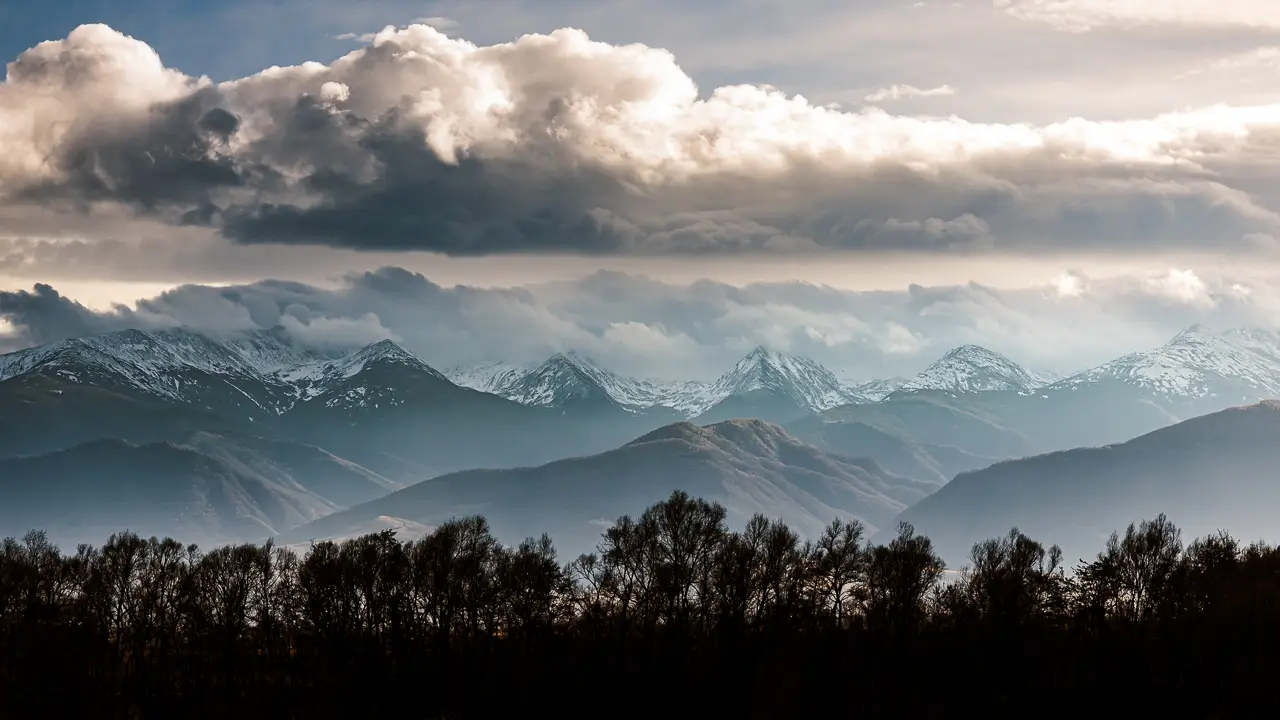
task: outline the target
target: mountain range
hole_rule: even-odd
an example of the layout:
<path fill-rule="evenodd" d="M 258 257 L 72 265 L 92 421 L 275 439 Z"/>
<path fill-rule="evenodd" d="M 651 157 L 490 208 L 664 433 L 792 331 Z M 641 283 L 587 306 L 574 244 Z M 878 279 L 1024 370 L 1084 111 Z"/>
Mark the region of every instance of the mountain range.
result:
<path fill-rule="evenodd" d="M 663 413 L 702 423 L 738 417 L 761 417 L 780 422 L 848 403 L 869 401 L 867 397 L 840 383 L 832 372 L 811 359 L 756 347 L 714 382 L 685 381 L 664 383 L 621 376 L 606 369 L 592 359 L 576 352 L 558 353 L 539 365 L 519 366 L 499 362 L 453 368 L 446 373 L 457 384 L 496 394 L 528 406 L 555 408 L 610 405 L 634 413 Z"/>
<path fill-rule="evenodd" d="M 233 432 L 318 445 L 398 481 L 409 482 L 443 472 L 479 466 L 499 467 L 544 462 L 570 455 L 605 450 L 652 428 L 656 423 L 621 412 L 610 418 L 564 415 L 455 385 L 445 376 L 393 342 L 384 341 L 344 353 L 296 348 L 283 333 L 265 332 L 218 340 L 182 328 L 155 332 L 129 330 L 29 349 L 0 357 L 0 457 L 41 454 L 104 438 L 144 443 L 180 440 L 193 431 Z"/>
<path fill-rule="evenodd" d="M 1120 443 L 1210 413 L 1280 395 L 1280 335 L 1262 330 L 1211 331 L 1192 326 L 1158 348 L 1136 352 L 1062 379 L 1030 371 L 1001 354 L 973 345 L 952 349 L 916 377 L 850 385 L 813 360 L 756 347 L 713 382 L 662 383 L 619 376 L 582 354 L 566 352 L 532 366 L 497 364 L 441 372 L 390 340 L 355 348 L 302 347 L 281 329 L 214 337 L 182 328 L 157 331 L 130 330 L 50 344 L 0 357 L 0 533 L 20 533 L 32 522 L 54 530 L 66 541 L 93 540 L 110 524 L 215 541 L 376 526 L 419 529 L 450 515 L 488 507 L 513 532 L 552 530 L 562 521 L 585 542 L 593 523 L 658 499 L 677 487 L 733 505 L 734 517 L 760 510 L 807 530 L 844 513 L 880 528 L 929 493 L 958 477 L 969 478 L 1048 453 Z"/>

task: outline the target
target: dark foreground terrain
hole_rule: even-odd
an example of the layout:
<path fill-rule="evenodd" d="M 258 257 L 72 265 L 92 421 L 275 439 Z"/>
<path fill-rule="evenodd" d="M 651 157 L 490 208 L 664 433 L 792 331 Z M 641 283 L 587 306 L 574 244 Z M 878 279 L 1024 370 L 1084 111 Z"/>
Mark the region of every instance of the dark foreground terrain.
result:
<path fill-rule="evenodd" d="M 203 552 L 176 542 L 119 533 L 101 546 L 63 554 L 38 533 L 0 545 L 0 718 L 393 718 L 548 717 L 905 717 L 1102 715 L 1177 702 L 1177 717 L 1252 717 L 1280 667 L 1280 550 L 1216 535 L 1185 544 L 1163 515 L 1120 532 L 1093 560 L 1069 560 L 1016 531 L 974 547 L 967 571 L 947 574 L 930 541 L 905 525 L 887 545 L 870 546 L 859 523 L 836 523 L 816 542 L 803 543 L 785 526 L 756 516 L 740 533 L 727 529 L 724 508 L 677 493 L 635 518 L 622 518 L 604 533 L 598 552 L 562 565 L 546 535 L 513 549 L 499 545 L 480 516 L 447 521 L 421 540 L 402 544 L 390 532 L 314 546 L 303 555 L 273 546 L 229 546 Z"/>

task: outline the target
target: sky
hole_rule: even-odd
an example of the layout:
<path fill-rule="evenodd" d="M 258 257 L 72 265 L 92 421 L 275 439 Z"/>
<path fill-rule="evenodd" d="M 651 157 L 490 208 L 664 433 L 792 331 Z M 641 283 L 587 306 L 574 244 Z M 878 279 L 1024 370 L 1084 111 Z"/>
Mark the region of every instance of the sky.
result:
<path fill-rule="evenodd" d="M 954 2 L 811 0 L 683 3 L 665 0 L 330 1 L 61 0 L 0 5 L 0 148 L 0 351 L 125 326 L 180 324 L 211 328 L 288 322 L 307 338 L 397 338 L 432 363 L 527 362 L 559 350 L 587 351 L 622 371 L 651 376 L 713 376 L 757 343 L 808 354 L 855 378 L 911 373 L 959 342 L 984 344 L 1041 369 L 1067 373 L 1164 340 L 1188 324 L 1276 326 L 1280 222 L 1275 156 L 1280 147 L 1280 3 L 1264 0 L 1001 0 Z"/>

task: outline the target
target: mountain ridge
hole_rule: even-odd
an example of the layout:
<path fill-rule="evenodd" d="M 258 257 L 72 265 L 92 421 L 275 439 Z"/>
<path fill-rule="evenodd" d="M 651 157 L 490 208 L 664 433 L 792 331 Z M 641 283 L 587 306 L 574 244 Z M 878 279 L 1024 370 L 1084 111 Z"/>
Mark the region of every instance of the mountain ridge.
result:
<path fill-rule="evenodd" d="M 756 512 L 782 517 L 805 533 L 818 533 L 833 517 L 858 518 L 875 527 L 936 488 L 937 484 L 891 475 L 873 461 L 825 452 L 793 437 L 775 425 L 756 420 L 732 420 L 702 428 L 688 422 L 674 423 L 646 433 L 614 449 L 593 455 L 563 459 L 539 466 L 501 470 L 470 470 L 434 478 L 283 534 L 280 543 L 302 542 L 313 537 L 341 536 L 365 525 L 382 527 L 389 517 L 428 527 L 459 513 L 480 512 L 486 516 L 502 536 L 514 542 L 550 523 L 560 529 L 569 551 L 589 551 L 599 536 L 598 519 L 612 520 L 651 498 L 661 499 L 677 488 L 725 504 L 731 517 L 740 522 Z"/>
<path fill-rule="evenodd" d="M 962 473 L 929 497 L 903 512 L 896 520 L 912 523 L 918 531 L 932 537 L 953 567 L 964 559 L 972 543 L 1002 535 L 1015 526 L 1032 537 L 1051 539 L 1073 554 L 1094 550 L 1111 532 L 1132 521 L 1165 513 L 1194 537 L 1220 530 L 1228 521 L 1236 537 L 1251 538 L 1274 529 L 1273 510 L 1280 502 L 1280 485 L 1274 482 L 1276 467 L 1280 466 L 1280 401 L 1266 401 L 1191 418 L 1120 443 L 1064 450 L 1000 462 L 983 469 Z"/>

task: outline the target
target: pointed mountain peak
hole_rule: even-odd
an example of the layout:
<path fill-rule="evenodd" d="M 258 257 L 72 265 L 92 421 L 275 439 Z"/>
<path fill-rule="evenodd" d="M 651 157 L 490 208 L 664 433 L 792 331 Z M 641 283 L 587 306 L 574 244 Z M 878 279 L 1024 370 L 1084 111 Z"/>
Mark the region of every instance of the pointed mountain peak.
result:
<path fill-rule="evenodd" d="M 952 349 L 942 356 L 938 362 L 949 360 L 977 361 L 988 360 L 995 360 L 1012 363 L 1007 357 L 1002 354 L 976 344 L 965 344 Z"/>
<path fill-rule="evenodd" d="M 1002 354 L 977 345 L 966 344 L 949 351 L 909 382 L 901 387 L 901 391 L 908 392 L 931 390 L 953 393 L 965 393 L 995 391 L 1026 391 L 1046 384 L 1047 379 L 1034 375 Z"/>
<path fill-rule="evenodd" d="M 538 367 L 534 372 L 551 372 L 555 373 L 562 372 L 581 376 L 585 379 L 591 379 L 597 369 L 595 365 L 585 358 L 571 351 L 566 352 L 559 352 L 551 356 Z"/>
<path fill-rule="evenodd" d="M 353 356 L 367 362 L 378 360 L 384 360 L 407 361 L 412 360 L 422 362 L 391 339 L 386 339 L 368 345 L 356 352 Z"/>
<path fill-rule="evenodd" d="M 745 355 L 740 362 L 740 364 L 747 365 L 755 365 L 767 363 L 773 363 L 781 359 L 795 357 L 779 351 L 775 350 L 763 345 L 759 345 L 754 348 Z"/>
<path fill-rule="evenodd" d="M 1186 328 L 1173 337 L 1166 346 L 1191 342 L 1202 342 L 1216 337 L 1216 333 L 1204 325 L 1197 323 Z"/>
<path fill-rule="evenodd" d="M 596 367 L 597 365 L 587 357 L 573 350 L 569 350 L 556 353 L 547 359 L 544 364 L 553 365 L 559 364 L 571 366 L 576 368 L 589 367 Z"/>
<path fill-rule="evenodd" d="M 587 400 L 616 405 L 620 404 L 614 396 L 619 378 L 582 355 L 572 351 L 564 351 L 555 354 L 533 369 L 521 374 L 511 376 L 510 380 L 501 390 L 501 394 L 523 404 L 544 407 L 561 407 L 568 403 Z"/>
<path fill-rule="evenodd" d="M 396 343 L 389 339 L 385 339 L 366 346 L 367 349 L 374 350 L 381 352 L 406 352 Z"/>
<path fill-rule="evenodd" d="M 343 375 L 350 376 L 362 371 L 373 365 L 399 365 L 418 370 L 445 379 L 442 374 L 392 340 L 386 339 L 366 346 L 343 360 L 337 361 L 334 365 L 343 369 Z"/>
<path fill-rule="evenodd" d="M 734 367 L 715 382 L 708 393 L 715 403 L 730 397 L 758 391 L 765 391 L 788 396 L 799 406 L 811 411 L 818 411 L 853 402 L 856 398 L 845 390 L 831 371 L 809 358 L 782 353 L 759 345 L 741 359 Z"/>

